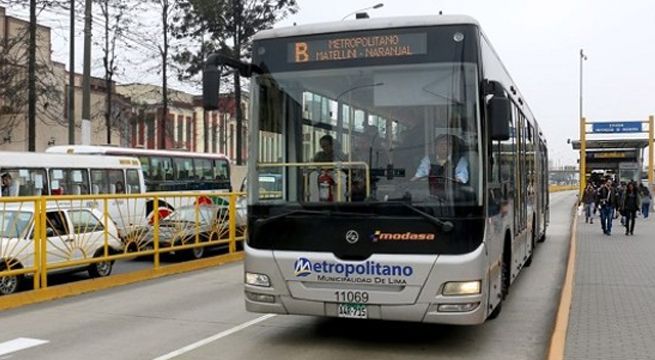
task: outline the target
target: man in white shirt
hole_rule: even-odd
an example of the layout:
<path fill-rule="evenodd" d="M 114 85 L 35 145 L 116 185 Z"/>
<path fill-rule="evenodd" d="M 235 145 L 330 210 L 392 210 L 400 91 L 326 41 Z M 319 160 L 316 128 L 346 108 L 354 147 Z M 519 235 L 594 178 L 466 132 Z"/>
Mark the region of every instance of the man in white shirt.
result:
<path fill-rule="evenodd" d="M 458 137 L 448 134 L 442 134 L 437 137 L 436 142 L 436 152 L 433 159 L 429 156 L 425 156 L 421 161 L 412 180 L 413 181 L 423 178 L 428 177 L 431 192 L 443 187 L 444 180 L 465 184 L 469 184 L 469 163 L 467 158 L 463 156 L 460 150 L 461 146 L 461 141 Z"/>

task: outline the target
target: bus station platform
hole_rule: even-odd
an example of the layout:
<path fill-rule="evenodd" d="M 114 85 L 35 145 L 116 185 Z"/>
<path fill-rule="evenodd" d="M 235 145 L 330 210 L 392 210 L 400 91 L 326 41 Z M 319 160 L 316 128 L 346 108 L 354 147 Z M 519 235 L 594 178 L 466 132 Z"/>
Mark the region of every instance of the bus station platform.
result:
<path fill-rule="evenodd" d="M 603 234 L 597 212 L 593 224 L 585 223 L 584 214 L 577 217 L 576 241 L 573 293 L 566 336 L 564 359 L 653 359 L 655 352 L 655 238 L 655 219 L 652 214 L 646 219 L 639 213 L 633 236 L 625 235 L 625 227 L 621 226 L 620 218 L 613 220 L 612 235 L 608 236 Z"/>

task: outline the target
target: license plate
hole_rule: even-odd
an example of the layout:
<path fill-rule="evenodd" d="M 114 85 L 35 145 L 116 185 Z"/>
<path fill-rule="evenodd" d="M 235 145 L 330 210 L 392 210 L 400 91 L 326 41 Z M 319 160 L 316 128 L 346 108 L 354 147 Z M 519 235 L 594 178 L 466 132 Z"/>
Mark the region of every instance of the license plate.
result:
<path fill-rule="evenodd" d="M 367 314 L 368 316 L 366 305 L 362 304 L 338 304 L 337 311 L 337 316 L 340 318 L 350 318 L 363 319 L 367 319 Z"/>

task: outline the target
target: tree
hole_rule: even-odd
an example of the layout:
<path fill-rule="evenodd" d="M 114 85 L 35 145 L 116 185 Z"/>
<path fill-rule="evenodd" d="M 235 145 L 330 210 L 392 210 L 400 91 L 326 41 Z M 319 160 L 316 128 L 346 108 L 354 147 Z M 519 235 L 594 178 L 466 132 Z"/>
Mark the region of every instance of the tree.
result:
<path fill-rule="evenodd" d="M 103 50 L 104 53 L 103 62 L 105 73 L 106 94 L 105 103 L 105 117 L 107 136 L 107 144 L 111 144 L 111 133 L 112 125 L 122 125 L 116 123 L 117 118 L 112 101 L 112 95 L 114 90 L 112 86 L 114 75 L 117 69 L 116 62 L 116 46 L 118 38 L 123 36 L 127 29 L 133 22 L 129 16 L 125 16 L 128 9 L 128 0 L 99 0 L 100 9 L 104 20 L 104 26 L 105 34 Z"/>
<path fill-rule="evenodd" d="M 29 27 L 20 30 L 13 36 L 8 36 L 0 42 L 0 142 L 16 141 L 12 138 L 14 129 L 26 120 L 25 115 L 28 104 L 28 97 L 29 79 L 27 66 L 29 54 L 28 50 L 30 40 Z M 61 119 L 60 112 L 62 99 L 62 94 L 55 76 L 53 67 L 47 59 L 39 56 L 45 53 L 37 51 L 37 57 L 35 66 L 34 87 L 36 95 L 36 107 L 39 111 L 39 120 L 47 124 L 65 124 L 65 119 Z M 41 35 L 37 33 L 37 37 Z"/>
<path fill-rule="evenodd" d="M 181 80 L 191 78 L 198 75 L 202 69 L 207 54 L 212 52 L 219 51 L 236 59 L 247 61 L 251 58 L 252 50 L 252 37 L 259 31 L 271 28 L 275 22 L 298 10 L 296 0 L 179 0 L 179 11 L 173 20 L 172 35 L 178 39 L 187 39 L 201 45 L 196 48 L 184 48 L 174 54 L 173 59 L 183 67 L 185 71 L 180 75 Z M 238 165 L 242 164 L 242 152 L 243 116 L 241 104 L 241 80 L 240 75 L 237 71 L 233 72 L 237 140 L 236 159 Z M 209 35 L 206 39 L 205 34 Z"/>

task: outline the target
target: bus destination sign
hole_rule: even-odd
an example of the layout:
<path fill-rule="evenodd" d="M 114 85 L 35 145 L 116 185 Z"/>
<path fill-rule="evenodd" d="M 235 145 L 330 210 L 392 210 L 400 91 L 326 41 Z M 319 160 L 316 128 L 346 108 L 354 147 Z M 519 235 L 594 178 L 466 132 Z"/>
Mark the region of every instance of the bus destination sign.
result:
<path fill-rule="evenodd" d="M 288 44 L 288 62 L 293 63 L 326 62 L 331 61 L 399 57 L 409 57 L 417 55 L 423 55 L 427 53 L 427 33 L 411 33 L 405 34 L 367 35 L 344 37 L 338 37 L 327 39 L 304 41 L 296 41 Z"/>

